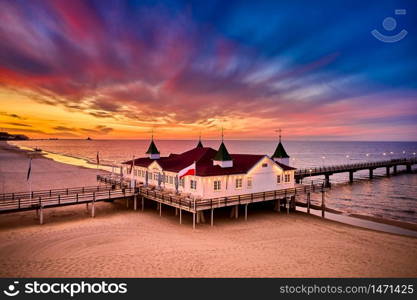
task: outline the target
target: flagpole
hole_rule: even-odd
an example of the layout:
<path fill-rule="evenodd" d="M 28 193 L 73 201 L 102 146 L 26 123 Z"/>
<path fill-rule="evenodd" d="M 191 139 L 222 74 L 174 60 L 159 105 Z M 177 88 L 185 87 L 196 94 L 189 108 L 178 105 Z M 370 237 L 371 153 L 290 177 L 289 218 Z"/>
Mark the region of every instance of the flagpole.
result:
<path fill-rule="evenodd" d="M 30 157 L 28 170 L 27 175 L 27 181 L 29 182 L 29 186 L 30 200 L 31 205 L 32 203 L 32 192 L 31 175 L 31 164 L 32 158 Z"/>
<path fill-rule="evenodd" d="M 29 178 L 29 186 L 30 198 L 30 202 L 32 205 L 32 189 L 31 178 Z"/>

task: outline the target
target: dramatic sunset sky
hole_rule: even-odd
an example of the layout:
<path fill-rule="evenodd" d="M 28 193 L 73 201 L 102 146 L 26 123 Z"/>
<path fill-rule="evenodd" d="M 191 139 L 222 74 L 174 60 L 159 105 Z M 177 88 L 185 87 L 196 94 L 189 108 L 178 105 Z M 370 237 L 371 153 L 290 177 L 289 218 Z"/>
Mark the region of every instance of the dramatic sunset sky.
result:
<path fill-rule="evenodd" d="M 0 0 L 0 131 L 25 134 L 34 138 L 52 137 L 67 138 L 147 138 L 152 127 L 157 139 L 196 138 L 201 130 L 204 138 L 219 138 L 219 127 L 224 126 L 227 139 L 267 139 L 276 137 L 275 128 L 282 127 L 288 139 L 345 140 L 417 140 L 417 1 L 324 1 L 154 1 Z M 383 43 L 371 35 L 373 28 L 388 36 L 406 29 L 409 35 L 397 43 Z M 398 26 L 392 31 L 385 30 L 381 22 L 387 17 L 394 17 Z M 394 15 L 394 9 L 406 9 L 406 15 Z"/>

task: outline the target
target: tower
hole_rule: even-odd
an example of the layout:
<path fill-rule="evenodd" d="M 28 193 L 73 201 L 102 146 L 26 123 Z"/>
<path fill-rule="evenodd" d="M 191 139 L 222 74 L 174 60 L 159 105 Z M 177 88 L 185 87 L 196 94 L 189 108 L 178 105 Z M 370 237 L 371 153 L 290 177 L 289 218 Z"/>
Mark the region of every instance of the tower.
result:
<path fill-rule="evenodd" d="M 153 135 L 153 130 L 152 133 L 151 142 L 146 153 L 147 154 L 148 154 L 150 159 L 159 159 L 160 157 L 160 153 L 157 148 L 154 142 Z"/>
<path fill-rule="evenodd" d="M 232 158 L 228 152 L 228 151 L 224 143 L 224 139 L 223 128 L 222 129 L 222 141 L 220 146 L 213 160 L 213 165 L 218 165 L 223 168 L 233 167 L 233 162 Z"/>
<path fill-rule="evenodd" d="M 290 162 L 290 158 L 283 146 L 281 140 L 281 134 L 282 130 L 280 129 L 276 132 L 279 132 L 279 142 L 274 153 L 273 154 L 271 158 L 275 161 L 286 165 L 289 166 Z"/>

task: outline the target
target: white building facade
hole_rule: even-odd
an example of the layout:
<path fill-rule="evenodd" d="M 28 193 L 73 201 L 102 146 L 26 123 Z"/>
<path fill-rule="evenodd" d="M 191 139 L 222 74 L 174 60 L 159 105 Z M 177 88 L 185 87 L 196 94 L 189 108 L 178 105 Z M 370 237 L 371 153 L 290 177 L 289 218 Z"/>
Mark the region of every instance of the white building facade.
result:
<path fill-rule="evenodd" d="M 295 169 L 272 158 L 265 155 L 229 154 L 223 142 L 218 151 L 201 145 L 201 140 L 197 147 L 181 154 L 171 155 L 167 157 L 161 157 L 152 139 L 151 145 L 146 153 L 150 156 L 123 163 L 123 174 L 126 179 L 133 179 L 138 183 L 165 189 L 174 192 L 185 193 L 198 199 L 206 199 L 285 189 L 295 187 L 294 175 Z M 190 174 L 180 178 L 179 173 L 186 167 L 195 169 Z"/>

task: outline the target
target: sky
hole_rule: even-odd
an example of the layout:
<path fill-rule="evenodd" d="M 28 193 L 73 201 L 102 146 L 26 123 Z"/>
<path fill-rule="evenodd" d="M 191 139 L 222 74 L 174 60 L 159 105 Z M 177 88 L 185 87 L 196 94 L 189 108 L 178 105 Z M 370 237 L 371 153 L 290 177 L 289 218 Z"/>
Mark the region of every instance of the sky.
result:
<path fill-rule="evenodd" d="M 0 131 L 25 134 L 33 138 L 52 138 L 140 139 L 149 138 L 152 130 L 157 139 L 196 139 L 201 132 L 203 139 L 219 139 L 223 126 L 226 139 L 274 139 L 278 128 L 282 128 L 284 137 L 290 140 L 348 140 L 417 141 L 417 50 L 416 27 L 417 1 L 332 1 L 328 0 L 314 1 L 138 1 L 108 0 L 93 1 L 39 0 L 0 0 Z M 371 34 L 372 29 L 390 37 L 406 30 L 408 34 L 395 43 L 382 42 Z M 405 9 L 405 14 L 395 15 L 395 9 Z"/>

